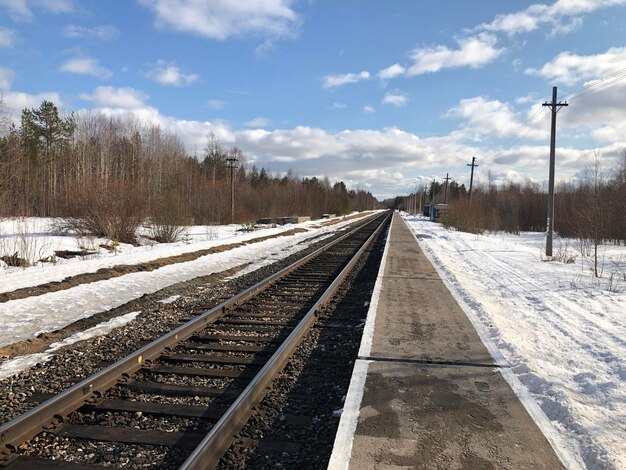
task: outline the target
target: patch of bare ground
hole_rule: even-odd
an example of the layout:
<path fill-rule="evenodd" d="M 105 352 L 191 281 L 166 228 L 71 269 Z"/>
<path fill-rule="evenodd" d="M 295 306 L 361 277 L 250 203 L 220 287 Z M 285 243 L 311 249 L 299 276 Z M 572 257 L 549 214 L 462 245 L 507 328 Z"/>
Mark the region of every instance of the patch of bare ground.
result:
<path fill-rule="evenodd" d="M 74 322 L 61 329 L 51 332 L 46 332 L 32 338 L 8 345 L 0 348 L 0 363 L 5 360 L 18 356 L 43 352 L 53 343 L 62 341 L 72 335 L 86 330 L 108 320 L 119 316 L 134 310 L 140 310 L 144 299 L 141 297 L 122 306 L 81 319 Z M 208 284 L 213 284 L 235 274 L 248 265 L 246 263 L 221 272 L 202 277 L 201 279 Z"/>
<path fill-rule="evenodd" d="M 121 264 L 108 268 L 103 268 L 93 273 L 86 273 L 66 278 L 60 281 L 51 282 L 32 287 L 21 288 L 10 292 L 0 293 L 0 303 L 28 297 L 41 295 L 47 293 L 69 289 L 79 285 L 113 278 L 131 273 L 152 271 L 168 265 L 192 261 L 206 255 L 222 252 L 243 246 L 264 241 L 269 239 L 306 232 L 307 230 L 300 228 L 296 228 L 274 235 L 264 236 L 241 242 L 222 245 L 206 249 L 169 257 L 162 258 L 148 262 L 130 265 Z"/>

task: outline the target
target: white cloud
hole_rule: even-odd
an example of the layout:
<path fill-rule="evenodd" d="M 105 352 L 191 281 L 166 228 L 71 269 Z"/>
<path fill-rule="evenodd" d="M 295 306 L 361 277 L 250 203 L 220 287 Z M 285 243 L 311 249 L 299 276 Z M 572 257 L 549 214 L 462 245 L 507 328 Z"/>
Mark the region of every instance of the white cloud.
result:
<path fill-rule="evenodd" d="M 0 90 L 8 90 L 11 88 L 11 84 L 15 75 L 12 69 L 0 67 Z"/>
<path fill-rule="evenodd" d="M 498 100 L 488 100 L 481 96 L 461 100 L 458 105 L 447 111 L 446 116 L 462 118 L 461 134 L 469 138 L 479 140 L 484 136 L 508 137 L 515 134 L 523 124 L 509 105 Z M 544 139 L 548 137 L 547 133 L 549 122 L 547 119 L 542 126 L 536 129 L 532 127 L 523 133 L 523 138 L 536 139 Z M 540 116 L 533 120 L 533 123 L 540 121 Z"/>
<path fill-rule="evenodd" d="M 626 81 L 623 80 L 605 88 L 597 81 L 588 82 L 590 93 L 573 97 L 569 102 L 569 107 L 563 108 L 559 115 L 559 125 L 573 128 L 582 127 L 594 129 L 609 126 L 614 129 L 624 129 L 622 125 L 626 120 Z M 621 140 L 615 137 L 614 141 Z"/>
<path fill-rule="evenodd" d="M 7 9 L 11 18 L 17 21 L 28 21 L 34 18 L 33 10 L 39 10 L 56 14 L 73 12 L 74 6 L 72 0 L 0 0 L 0 7 Z"/>
<path fill-rule="evenodd" d="M 427 73 L 437 72 L 443 69 L 468 66 L 472 68 L 477 68 L 493 61 L 503 53 L 505 49 L 500 49 L 496 48 L 497 39 L 495 35 L 484 33 L 475 36 L 457 40 L 459 46 L 458 49 L 452 49 L 441 45 L 429 48 L 417 48 L 411 54 L 414 63 L 406 70 L 406 75 L 410 76 L 414 76 Z"/>
<path fill-rule="evenodd" d="M 20 120 L 21 112 L 24 108 L 36 108 L 40 106 L 41 102 L 45 100 L 53 102 L 59 107 L 64 106 L 58 92 L 44 92 L 36 94 L 31 94 L 23 92 L 11 91 L 12 82 L 15 75 L 12 69 L 0 67 L 0 107 L 3 115 L 7 116 L 14 123 L 18 125 Z"/>
<path fill-rule="evenodd" d="M 568 22 L 564 20 L 556 22 L 550 31 L 547 35 L 549 37 L 555 37 L 559 35 L 566 35 L 572 32 L 578 30 L 582 26 L 583 22 L 583 18 L 579 17 L 574 17 Z"/>
<path fill-rule="evenodd" d="M 494 20 L 490 23 L 481 24 L 476 29 L 494 32 L 503 32 L 510 35 L 532 31 L 538 28 L 540 23 L 544 20 L 548 6 L 541 4 L 533 4 L 525 10 L 509 14 L 501 14 L 496 16 Z"/>
<path fill-rule="evenodd" d="M 465 165 L 464 156 L 477 150 L 461 143 L 452 136 L 448 136 L 420 139 L 417 135 L 394 128 L 383 130 L 355 129 L 332 133 L 316 128 L 298 126 L 292 129 L 278 129 L 274 131 L 243 131 L 235 132 L 236 143 L 247 155 L 252 156 L 258 165 L 264 165 L 275 171 L 283 172 L 291 168 L 300 176 L 315 176 L 332 175 L 337 180 L 341 179 L 352 187 L 360 186 L 369 188 L 379 197 L 396 195 L 400 187 L 408 186 L 411 180 L 406 173 L 411 171 Z"/>
<path fill-rule="evenodd" d="M 379 71 L 377 75 L 382 80 L 388 80 L 404 74 L 406 71 L 405 67 L 397 63 L 396 63 L 388 67 Z"/>
<path fill-rule="evenodd" d="M 534 4 L 523 10 L 514 13 L 497 15 L 492 22 L 479 25 L 475 30 L 480 30 L 494 32 L 501 32 L 512 35 L 534 31 L 544 24 L 550 24 L 558 30 L 561 35 L 579 28 L 581 20 L 576 18 L 567 23 L 568 17 L 591 13 L 595 10 L 612 6 L 626 4 L 626 0 L 559 0 L 551 5 L 539 4 Z"/>
<path fill-rule="evenodd" d="M 347 108 L 347 105 L 344 103 L 335 102 L 328 108 L 331 109 L 343 109 Z"/>
<path fill-rule="evenodd" d="M 548 177 L 548 161 L 547 156 L 549 151 L 546 145 L 538 145 L 534 146 L 522 145 L 491 155 L 486 155 L 482 157 L 483 168 L 488 167 L 496 174 L 502 174 L 514 167 L 520 169 L 524 176 L 539 181 L 546 181 Z M 557 180 L 566 181 L 580 174 L 587 166 L 587 156 L 595 150 L 609 158 L 618 155 L 621 146 L 612 144 L 601 148 L 589 149 L 579 149 L 563 146 L 559 146 L 557 153 L 558 169 Z"/>
<path fill-rule="evenodd" d="M 81 94 L 80 97 L 83 101 L 93 102 L 97 106 L 101 107 L 120 108 L 127 109 L 144 107 L 148 98 L 144 93 L 132 88 L 116 88 L 108 86 L 101 86 L 96 88 L 92 94 Z"/>
<path fill-rule="evenodd" d="M 98 60 L 88 57 L 78 57 L 67 60 L 62 66 L 60 71 L 92 76 L 104 80 L 108 80 L 113 75 L 112 71 L 107 68 L 100 65 Z"/>
<path fill-rule="evenodd" d="M 621 142 L 626 142 L 626 122 L 624 121 L 608 125 L 604 125 L 593 130 L 591 134 L 594 139 L 601 141 L 610 143 Z M 622 145 L 622 149 L 624 149 L 623 144 Z"/>
<path fill-rule="evenodd" d="M 155 13 L 157 26 L 194 34 L 219 40 L 224 40 L 232 36 L 243 37 L 250 35 L 273 38 L 287 38 L 295 36 L 300 23 L 299 17 L 291 7 L 293 0 L 258 0 L 238 1 L 216 0 L 139 0 L 142 4 L 149 8 Z"/>
<path fill-rule="evenodd" d="M 514 102 L 521 105 L 533 103 L 538 103 L 540 100 L 537 94 L 533 92 L 523 96 L 517 97 L 515 98 Z"/>
<path fill-rule="evenodd" d="M 363 112 L 368 113 L 373 113 L 375 112 L 375 108 L 370 105 L 365 105 L 363 108 Z"/>
<path fill-rule="evenodd" d="M 530 68 L 525 71 L 527 74 L 540 76 L 549 80 L 570 85 L 586 80 L 602 77 L 626 68 L 626 47 L 614 47 L 601 54 L 583 56 L 570 53 L 566 51 L 559 54 L 551 61 L 545 64 L 539 69 Z"/>
<path fill-rule="evenodd" d="M 0 27 L 0 47 L 9 47 L 13 46 L 17 39 L 16 32 L 11 29 Z"/>
<path fill-rule="evenodd" d="M 75 25 L 69 25 L 64 28 L 64 35 L 70 38 L 93 38 L 101 40 L 108 40 L 113 39 L 119 36 L 120 32 L 114 25 L 101 25 L 89 28 Z"/>
<path fill-rule="evenodd" d="M 37 94 L 32 94 L 14 91 L 7 91 L 2 94 L 2 105 L 11 108 L 16 111 L 12 114 L 16 121 L 19 120 L 19 111 L 25 108 L 38 108 L 44 100 L 50 101 L 57 105 L 57 107 L 62 107 L 63 103 L 58 92 L 45 92 Z"/>
<path fill-rule="evenodd" d="M 195 82 L 200 78 L 198 74 L 192 73 L 187 74 L 182 72 L 173 62 L 169 63 L 163 60 L 158 60 L 151 70 L 147 73 L 147 77 L 151 78 L 159 83 L 163 85 L 177 86 L 177 87 L 189 85 Z"/>
<path fill-rule="evenodd" d="M 260 128 L 238 130 L 220 121 L 190 121 L 162 115 L 157 109 L 145 104 L 146 97 L 133 90 L 141 96 L 131 106 L 115 107 L 114 99 L 93 100 L 97 104 L 110 104 L 96 110 L 112 116 L 130 116 L 148 124 L 157 124 L 166 130 L 176 133 L 184 143 L 189 152 L 204 148 L 209 132 L 214 132 L 226 146 L 237 145 L 256 166 L 263 166 L 281 174 L 291 169 L 301 176 L 317 176 L 332 175 L 331 181 L 342 180 L 351 187 L 365 187 L 379 197 L 395 196 L 400 188 L 412 186 L 415 180 L 410 177 L 418 171 L 442 175 L 454 168 L 466 170 L 467 155 L 481 154 L 481 166 L 484 171 L 490 170 L 500 180 L 528 177 L 541 182 L 547 177 L 547 141 L 536 146 L 522 145 L 499 152 L 489 152 L 489 147 L 482 148 L 465 143 L 467 134 L 458 130 L 442 136 L 422 138 L 415 134 L 395 128 L 381 130 L 359 129 L 331 133 L 319 128 L 297 126 L 291 129 L 276 129 L 271 131 Z M 585 167 L 585 149 L 574 149 L 559 145 L 559 180 L 567 180 Z M 485 113 L 491 107 L 500 118 L 510 119 L 512 112 L 505 103 L 475 100 L 473 108 L 468 101 L 463 108 L 468 113 L 472 110 Z M 617 154 L 621 145 L 617 142 L 597 150 L 608 155 Z M 611 129 L 603 128 L 605 133 L 619 132 L 618 125 Z M 479 121 L 468 121 L 468 126 L 478 126 Z M 626 134 L 620 136 L 623 148 Z M 483 123 L 486 128 L 494 123 Z M 524 170 L 512 171 L 512 167 Z M 510 131 L 504 129 L 503 135 Z"/>
<path fill-rule="evenodd" d="M 270 126 L 272 121 L 270 119 L 263 117 L 258 117 L 256 118 L 251 120 L 244 123 L 245 127 L 256 128 L 262 128 Z"/>
<path fill-rule="evenodd" d="M 357 74 L 353 73 L 328 75 L 323 78 L 323 88 L 331 88 L 341 86 L 346 84 L 355 83 L 360 81 L 370 79 L 370 73 L 366 71 L 363 71 Z"/>
<path fill-rule="evenodd" d="M 215 110 L 222 109 L 226 104 L 226 102 L 218 99 L 209 99 L 207 103 L 208 107 Z"/>
<path fill-rule="evenodd" d="M 387 93 L 381 102 L 384 105 L 392 105 L 398 107 L 404 106 L 408 100 L 405 95 L 395 92 L 393 93 Z"/>
<path fill-rule="evenodd" d="M 265 40 L 255 48 L 255 56 L 259 59 L 263 59 L 269 56 L 276 48 L 276 40 L 272 38 L 269 38 Z"/>

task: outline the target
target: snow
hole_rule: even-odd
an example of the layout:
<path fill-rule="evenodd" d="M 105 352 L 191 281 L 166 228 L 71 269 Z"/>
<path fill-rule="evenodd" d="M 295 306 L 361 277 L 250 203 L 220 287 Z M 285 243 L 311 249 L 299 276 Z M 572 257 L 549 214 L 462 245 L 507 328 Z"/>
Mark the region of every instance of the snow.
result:
<path fill-rule="evenodd" d="M 316 237 L 316 241 L 353 221 L 345 221 L 324 227 L 309 223 L 298 224 L 309 228 L 306 232 L 274 238 L 203 256 L 192 261 L 167 265 L 153 271 L 132 273 L 109 279 L 80 285 L 64 290 L 0 303 L 0 317 L 4 326 L 0 333 L 0 347 L 30 338 L 44 332 L 54 331 L 83 318 L 118 307 L 147 293 L 152 293 L 174 284 L 247 264 L 237 275 L 243 274 L 286 257 L 306 247 Z M 42 272 L 51 273 L 37 277 L 39 282 L 48 282 L 57 275 L 53 270 L 34 267 L 21 270 L 33 273 Z M 257 231 L 251 236 L 238 236 L 237 241 L 292 229 L 293 225 L 286 228 Z M 130 264 L 129 259 L 136 261 L 137 256 L 132 253 L 117 256 L 115 264 Z M 9 284 L 2 287 L 9 291 L 16 287 L 12 282 L 16 279 L 9 275 L 2 279 Z M 86 264 L 103 260 L 97 260 L 72 263 L 76 273 Z M 195 247 L 202 246 L 209 242 L 199 242 Z M 184 245 L 174 249 L 187 249 Z M 162 299 L 168 302 L 176 299 Z"/>
<path fill-rule="evenodd" d="M 236 224 L 217 226 L 189 226 L 179 242 L 159 244 L 145 238 L 139 238 L 143 245 L 137 246 L 126 244 L 118 244 L 112 253 L 100 245 L 111 245 L 111 241 L 107 239 L 59 234 L 54 228 L 57 221 L 51 218 L 13 218 L 0 221 L 0 256 L 9 256 L 17 252 L 20 257 L 28 259 L 33 265 L 27 268 L 7 267 L 0 260 L 0 293 L 62 280 L 79 274 L 96 272 L 100 269 L 122 264 L 137 264 L 215 247 L 227 244 L 238 243 L 265 236 L 272 236 L 297 228 L 319 231 L 319 221 L 312 221 L 276 227 L 260 226 L 259 230 L 248 232 L 240 232 L 241 226 Z M 57 258 L 54 263 L 38 261 L 53 256 L 55 251 L 61 250 L 78 251 L 82 249 L 96 252 L 95 254 L 67 259 Z M 149 229 L 143 228 L 139 232 L 147 235 Z M 330 231 L 337 229 L 335 225 L 327 227 Z"/>
<path fill-rule="evenodd" d="M 110 319 L 84 331 L 76 333 L 61 341 L 51 344 L 45 352 L 19 356 L 14 359 L 3 362 L 0 366 L 0 380 L 3 380 L 14 375 L 39 363 L 45 362 L 51 358 L 53 353 L 66 346 L 98 336 L 105 335 L 114 329 L 125 325 L 136 318 L 142 312 L 136 311 L 117 317 Z"/>
<path fill-rule="evenodd" d="M 525 389 L 516 393 L 530 396 L 551 422 L 567 451 L 575 455 L 588 468 L 626 468 L 626 446 L 623 438 L 626 420 L 626 247 L 603 246 L 601 252 L 604 269 L 601 278 L 595 278 L 590 267 L 590 258 L 582 255 L 575 240 L 555 240 L 555 252 L 574 258 L 575 263 L 547 262 L 543 253 L 545 239 L 542 233 L 472 235 L 447 229 L 424 218 L 404 216 L 424 250 L 480 331 L 498 350 L 494 352 Z M 238 226 L 190 227 L 184 242 L 134 247 L 122 244 L 114 254 L 99 248 L 97 255 L 22 268 L 0 267 L 0 292 L 61 280 L 66 277 L 120 264 L 133 264 L 279 233 L 302 226 L 307 232 L 268 240 L 205 256 L 192 261 L 165 266 L 154 271 L 134 273 L 33 297 L 0 303 L 3 328 L 0 332 L 0 346 L 61 328 L 75 321 L 112 308 L 176 283 L 247 264 L 235 277 L 283 258 L 345 226 L 349 221 L 322 228 L 314 221 L 243 234 L 237 231 Z M 76 250 L 79 246 L 96 247 L 109 241 L 96 239 L 88 240 L 50 233 L 53 219 L 13 219 L 0 222 L 0 255 L 19 251 L 21 256 L 39 259 L 49 255 L 55 250 Z M 52 345 L 44 352 L 15 358 L 0 364 L 1 380 L 50 357 L 62 347 L 110 331 L 132 320 L 139 311 L 110 320 Z M 159 300 L 163 303 L 175 302 L 178 295 Z"/>
<path fill-rule="evenodd" d="M 626 246 L 602 246 L 603 278 L 593 277 L 589 258 L 576 251 L 577 242 L 573 240 L 556 240 L 555 251 L 566 251 L 577 260 L 571 264 L 545 260 L 543 253 L 545 242 L 544 233 L 498 234 L 474 235 L 446 229 L 421 217 L 410 217 L 405 214 L 405 219 L 415 234 L 422 248 L 432 261 L 454 294 L 466 305 L 485 335 L 494 343 L 510 370 L 540 407 L 557 431 L 568 452 L 573 453 L 589 469 L 626 468 L 626 446 L 624 438 L 626 422 L 626 280 L 624 276 L 626 261 Z"/>
<path fill-rule="evenodd" d="M 170 304 L 174 302 L 179 298 L 180 298 L 180 295 L 174 295 L 158 301 L 159 302 L 163 304 Z"/>

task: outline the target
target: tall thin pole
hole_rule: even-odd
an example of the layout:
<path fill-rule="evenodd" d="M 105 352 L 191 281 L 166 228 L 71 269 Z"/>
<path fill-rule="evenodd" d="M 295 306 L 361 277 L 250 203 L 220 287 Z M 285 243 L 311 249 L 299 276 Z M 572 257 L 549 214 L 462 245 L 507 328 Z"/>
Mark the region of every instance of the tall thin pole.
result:
<path fill-rule="evenodd" d="M 563 106 L 568 106 L 568 103 L 561 103 L 557 102 L 557 87 L 555 86 L 552 90 L 552 103 L 545 102 L 541 106 L 550 106 L 552 115 L 551 120 L 550 160 L 549 169 L 548 213 L 547 216 L 546 249 L 546 257 L 552 257 L 553 247 L 554 213 L 554 196 L 555 174 L 555 157 L 556 135 L 556 119 L 558 110 Z"/>
<path fill-rule="evenodd" d="M 231 224 L 234 224 L 234 212 L 235 208 L 234 199 L 234 173 L 235 163 L 238 160 L 234 157 L 230 157 L 226 159 L 229 163 L 230 174 L 231 190 Z"/>
<path fill-rule="evenodd" d="M 446 174 L 445 183 L 444 202 L 444 204 L 447 204 L 448 198 L 448 182 L 450 179 L 448 173 Z"/>
<path fill-rule="evenodd" d="M 470 185 L 469 190 L 469 202 L 471 206 L 472 198 L 473 178 L 474 172 L 474 168 L 479 166 L 476 162 L 475 164 L 476 157 L 472 157 L 472 163 L 466 165 L 471 167 Z"/>
<path fill-rule="evenodd" d="M 422 201 L 423 191 L 424 193 L 423 188 L 420 188 L 420 192 L 419 207 L 419 214 L 422 214 Z"/>

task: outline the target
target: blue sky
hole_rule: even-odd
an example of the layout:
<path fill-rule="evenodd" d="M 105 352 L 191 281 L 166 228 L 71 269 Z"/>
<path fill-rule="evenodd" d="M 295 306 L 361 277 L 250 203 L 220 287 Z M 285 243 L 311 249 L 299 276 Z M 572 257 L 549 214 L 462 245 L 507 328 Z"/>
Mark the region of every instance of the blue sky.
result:
<path fill-rule="evenodd" d="M 529 179 L 542 183 L 547 177 L 549 112 L 539 104 L 550 97 L 552 86 L 558 86 L 561 99 L 585 87 L 559 115 L 557 167 L 559 180 L 580 179 L 596 151 L 608 170 L 626 147 L 626 73 L 626 0 L 561 0 L 546 3 L 488 0 L 477 1 L 269 0 L 230 1 L 226 0 L 0 0 L 0 88 L 3 112 L 17 116 L 23 107 L 35 107 L 44 99 L 51 99 L 68 111 L 92 110 L 157 124 L 178 134 L 190 152 L 201 154 L 209 132 L 213 132 L 228 146 L 239 145 L 250 161 L 278 173 L 292 169 L 300 176 L 326 175 L 369 190 L 381 198 L 405 193 L 420 181 L 450 175 L 466 183 L 469 176 L 466 165 L 475 155 L 480 165 L 476 176 L 480 182 Z"/>

